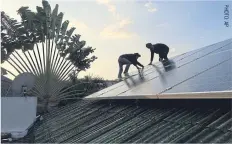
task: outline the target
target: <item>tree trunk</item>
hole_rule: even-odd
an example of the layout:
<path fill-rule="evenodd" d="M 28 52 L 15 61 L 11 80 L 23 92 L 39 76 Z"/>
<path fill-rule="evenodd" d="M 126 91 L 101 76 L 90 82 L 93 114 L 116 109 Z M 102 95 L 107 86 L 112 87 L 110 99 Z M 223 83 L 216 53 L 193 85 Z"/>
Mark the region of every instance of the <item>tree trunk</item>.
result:
<path fill-rule="evenodd" d="M 46 113 L 48 112 L 49 98 L 49 97 L 50 96 L 46 95 L 44 100 L 43 107 L 43 112 Z"/>

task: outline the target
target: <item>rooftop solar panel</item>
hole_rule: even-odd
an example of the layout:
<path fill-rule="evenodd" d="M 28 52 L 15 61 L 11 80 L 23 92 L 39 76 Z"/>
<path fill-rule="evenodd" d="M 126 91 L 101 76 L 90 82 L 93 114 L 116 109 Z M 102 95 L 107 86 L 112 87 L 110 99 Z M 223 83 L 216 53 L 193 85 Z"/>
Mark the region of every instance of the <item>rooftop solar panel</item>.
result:
<path fill-rule="evenodd" d="M 152 66 L 147 66 L 144 70 L 142 76 L 136 75 L 112 86 L 86 97 L 87 98 L 107 99 L 110 98 L 117 99 L 126 98 L 130 99 L 149 98 L 162 98 L 163 95 L 168 95 L 175 94 L 175 96 L 181 95 L 189 93 L 195 93 L 193 97 L 200 93 L 213 92 L 220 92 L 227 91 L 226 95 L 228 95 L 228 91 L 232 99 L 232 93 L 230 93 L 232 90 L 232 38 L 218 43 L 177 56 L 171 59 L 174 61 L 175 67 L 169 71 L 165 70 L 162 64 L 159 62 Z M 135 72 L 131 74 L 135 74 Z"/>

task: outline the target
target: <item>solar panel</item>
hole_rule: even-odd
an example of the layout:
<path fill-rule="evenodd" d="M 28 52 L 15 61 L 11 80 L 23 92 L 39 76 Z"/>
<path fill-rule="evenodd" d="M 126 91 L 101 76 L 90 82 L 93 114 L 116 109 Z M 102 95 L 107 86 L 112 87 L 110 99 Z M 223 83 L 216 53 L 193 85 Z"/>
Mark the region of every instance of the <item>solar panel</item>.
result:
<path fill-rule="evenodd" d="M 168 71 L 164 69 L 163 65 L 159 62 L 152 66 L 147 66 L 144 70 L 143 77 L 137 75 L 130 78 L 98 92 L 86 97 L 87 98 L 107 99 L 111 98 L 116 99 L 125 99 L 154 98 L 162 98 L 162 96 L 175 94 L 175 96 L 191 93 L 195 95 L 201 93 L 208 93 L 217 92 L 218 96 L 218 92 L 224 92 L 232 98 L 232 38 L 218 43 L 177 56 L 171 59 L 175 63 L 175 67 Z"/>

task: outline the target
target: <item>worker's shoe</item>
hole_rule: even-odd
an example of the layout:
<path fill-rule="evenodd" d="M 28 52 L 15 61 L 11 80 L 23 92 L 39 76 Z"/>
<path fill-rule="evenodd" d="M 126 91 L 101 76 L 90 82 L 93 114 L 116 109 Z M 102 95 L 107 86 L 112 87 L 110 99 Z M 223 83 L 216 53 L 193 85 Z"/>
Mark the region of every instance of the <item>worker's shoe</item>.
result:
<path fill-rule="evenodd" d="M 129 76 L 129 73 L 124 73 L 125 76 Z"/>
<path fill-rule="evenodd" d="M 118 77 L 118 80 L 119 82 L 123 80 L 123 78 L 122 77 Z"/>

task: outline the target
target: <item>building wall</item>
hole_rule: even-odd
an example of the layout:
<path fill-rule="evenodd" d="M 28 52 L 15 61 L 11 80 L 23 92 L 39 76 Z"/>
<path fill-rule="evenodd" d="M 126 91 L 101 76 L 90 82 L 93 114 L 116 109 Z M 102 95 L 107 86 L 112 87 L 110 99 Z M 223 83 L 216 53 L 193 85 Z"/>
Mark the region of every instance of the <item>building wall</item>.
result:
<path fill-rule="evenodd" d="M 12 92 L 11 85 L 12 87 L 12 80 L 11 80 L 8 78 L 2 75 L 1 76 L 1 96 L 3 97 L 4 96 L 8 96 L 8 97 L 13 95 Z"/>
<path fill-rule="evenodd" d="M 5 133 L 14 132 L 22 132 L 26 130 L 34 121 L 36 117 L 36 113 L 37 99 L 36 97 L 2 97 L 1 100 L 2 101 L 1 104 L 1 132 L 7 132 Z"/>

